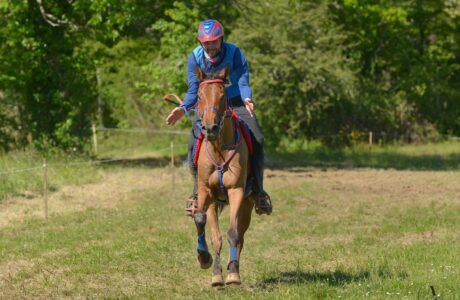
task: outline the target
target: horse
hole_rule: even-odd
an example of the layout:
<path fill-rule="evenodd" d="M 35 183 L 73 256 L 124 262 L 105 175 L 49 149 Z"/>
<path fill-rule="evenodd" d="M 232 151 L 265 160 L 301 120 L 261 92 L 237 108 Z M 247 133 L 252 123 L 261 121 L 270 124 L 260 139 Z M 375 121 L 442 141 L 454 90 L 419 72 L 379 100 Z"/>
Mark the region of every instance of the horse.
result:
<path fill-rule="evenodd" d="M 197 244 L 198 260 L 202 269 L 209 269 L 213 263 L 212 256 L 209 252 L 205 235 L 205 225 L 208 224 L 211 234 L 211 241 L 215 256 L 213 265 L 211 286 L 222 286 L 226 284 L 241 284 L 239 269 L 240 258 L 244 243 L 244 235 L 250 225 L 252 211 L 254 207 L 254 200 L 246 188 L 251 170 L 250 158 L 248 145 L 242 135 L 241 129 L 229 106 L 228 99 L 225 93 L 225 85 L 228 81 L 229 66 L 215 74 L 207 75 L 197 67 L 196 72 L 199 81 L 198 96 L 198 109 L 197 113 L 201 121 L 204 139 L 199 149 L 199 155 L 197 163 L 197 173 L 198 193 L 197 208 L 193 213 L 194 220 L 196 225 L 198 238 Z M 220 255 L 222 247 L 222 238 L 219 228 L 219 219 L 220 211 L 218 199 L 226 199 L 230 207 L 230 227 L 227 232 L 227 239 L 230 247 L 230 256 L 227 268 L 229 272 L 224 284 Z"/>

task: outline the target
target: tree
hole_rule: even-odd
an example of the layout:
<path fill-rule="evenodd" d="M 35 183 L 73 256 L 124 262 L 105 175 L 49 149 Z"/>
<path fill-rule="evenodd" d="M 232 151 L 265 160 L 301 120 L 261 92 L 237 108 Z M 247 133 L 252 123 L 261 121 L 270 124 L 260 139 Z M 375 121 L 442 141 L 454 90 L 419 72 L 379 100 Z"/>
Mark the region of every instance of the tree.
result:
<path fill-rule="evenodd" d="M 182 95 L 187 91 L 187 62 L 188 56 L 195 47 L 198 46 L 198 41 L 196 36 L 199 23 L 203 20 L 211 18 L 220 20 L 224 25 L 226 39 L 231 33 L 232 24 L 237 20 L 237 11 L 233 8 L 232 1 L 226 1 L 206 0 L 204 1 L 174 1 L 173 7 L 165 10 L 165 16 L 154 23 L 152 27 L 153 31 L 160 37 L 159 50 L 155 55 L 151 62 L 144 68 L 145 79 L 138 81 L 136 85 L 138 89 L 144 91 L 142 98 L 145 107 L 152 112 L 153 118 L 149 121 L 157 126 L 164 124 L 163 119 L 170 107 L 165 106 L 161 100 L 163 95 L 171 93 Z M 183 126 L 189 126 L 188 121 L 184 117 Z"/>
<path fill-rule="evenodd" d="M 83 139 L 89 134 L 90 120 L 96 118 L 96 107 L 97 89 L 96 70 L 103 61 L 109 48 L 114 45 L 124 36 L 139 36 L 143 34 L 146 27 L 164 12 L 162 8 L 168 1 L 133 0 L 116 2 L 103 0 L 57 1 L 27 0 L 29 1 L 1 1 L 0 6 L 0 64 L 1 70 L 0 89 L 8 99 L 16 99 L 21 127 L 17 128 L 21 133 L 23 143 L 30 134 L 39 145 L 45 139 L 54 144 L 64 147 L 71 147 L 82 144 Z"/>
<path fill-rule="evenodd" d="M 323 137 L 333 132 L 337 133 L 345 124 L 350 124 L 353 117 L 350 113 L 354 100 L 355 78 L 352 68 L 352 61 L 343 54 L 344 41 L 346 37 L 335 24 L 331 18 L 326 5 L 302 1 L 276 1 L 268 2 L 257 1 L 247 5 L 248 14 L 245 18 L 246 22 L 238 22 L 232 38 L 241 46 L 249 61 L 251 72 L 251 79 L 255 100 L 265 132 L 271 135 L 271 141 L 276 142 L 282 135 L 294 138 L 308 138 Z"/>
<path fill-rule="evenodd" d="M 355 58 L 359 70 L 359 96 L 370 117 L 363 123 L 368 123 L 371 129 L 385 131 L 390 134 L 405 136 L 411 139 L 422 138 L 434 128 L 443 133 L 460 132 L 456 119 L 460 113 L 458 102 L 458 61 L 455 54 L 458 49 L 455 38 L 458 34 L 458 17 L 455 17 L 455 1 L 418 0 L 388 1 L 340 0 L 334 5 L 332 11 L 337 17 L 336 22 L 341 25 L 347 33 L 349 45 L 354 45 L 347 49 L 347 55 Z"/>

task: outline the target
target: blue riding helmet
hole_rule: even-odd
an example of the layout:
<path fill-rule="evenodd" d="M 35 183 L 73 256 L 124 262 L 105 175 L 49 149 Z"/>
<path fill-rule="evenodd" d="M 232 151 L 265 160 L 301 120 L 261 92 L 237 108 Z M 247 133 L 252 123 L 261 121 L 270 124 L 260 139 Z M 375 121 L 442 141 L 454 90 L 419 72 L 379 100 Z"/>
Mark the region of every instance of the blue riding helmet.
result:
<path fill-rule="evenodd" d="M 213 41 L 219 39 L 219 38 L 224 36 L 224 31 L 223 27 L 220 22 L 216 20 L 209 19 L 201 22 L 198 29 L 198 40 L 203 43 Z"/>

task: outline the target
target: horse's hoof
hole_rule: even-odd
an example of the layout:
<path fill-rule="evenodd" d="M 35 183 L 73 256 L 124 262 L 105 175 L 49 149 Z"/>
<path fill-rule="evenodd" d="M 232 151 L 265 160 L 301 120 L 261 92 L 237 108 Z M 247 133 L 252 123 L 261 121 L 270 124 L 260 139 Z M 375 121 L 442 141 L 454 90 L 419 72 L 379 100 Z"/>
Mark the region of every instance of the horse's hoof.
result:
<path fill-rule="evenodd" d="M 227 275 L 226 284 L 228 285 L 232 284 L 237 285 L 241 284 L 240 276 L 239 273 L 230 273 Z"/>
<path fill-rule="evenodd" d="M 201 269 L 206 269 L 210 268 L 213 262 L 213 260 L 212 255 L 208 252 L 206 252 L 198 251 L 198 253 L 197 257 L 200 264 Z"/>
<path fill-rule="evenodd" d="M 222 275 L 221 274 L 219 275 L 214 275 L 213 274 L 211 283 L 212 287 L 216 287 L 223 286 L 224 284 L 224 280 Z"/>

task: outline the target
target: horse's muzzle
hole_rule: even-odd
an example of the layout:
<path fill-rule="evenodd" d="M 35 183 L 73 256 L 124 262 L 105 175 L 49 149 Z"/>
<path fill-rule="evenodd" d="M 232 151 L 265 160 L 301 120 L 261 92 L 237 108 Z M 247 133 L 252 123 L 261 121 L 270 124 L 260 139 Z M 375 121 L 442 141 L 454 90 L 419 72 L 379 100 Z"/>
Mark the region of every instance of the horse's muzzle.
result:
<path fill-rule="evenodd" d="M 208 141 L 215 141 L 217 138 L 219 134 L 219 126 L 216 124 L 213 124 L 209 125 L 203 125 L 202 127 L 202 131 Z"/>

